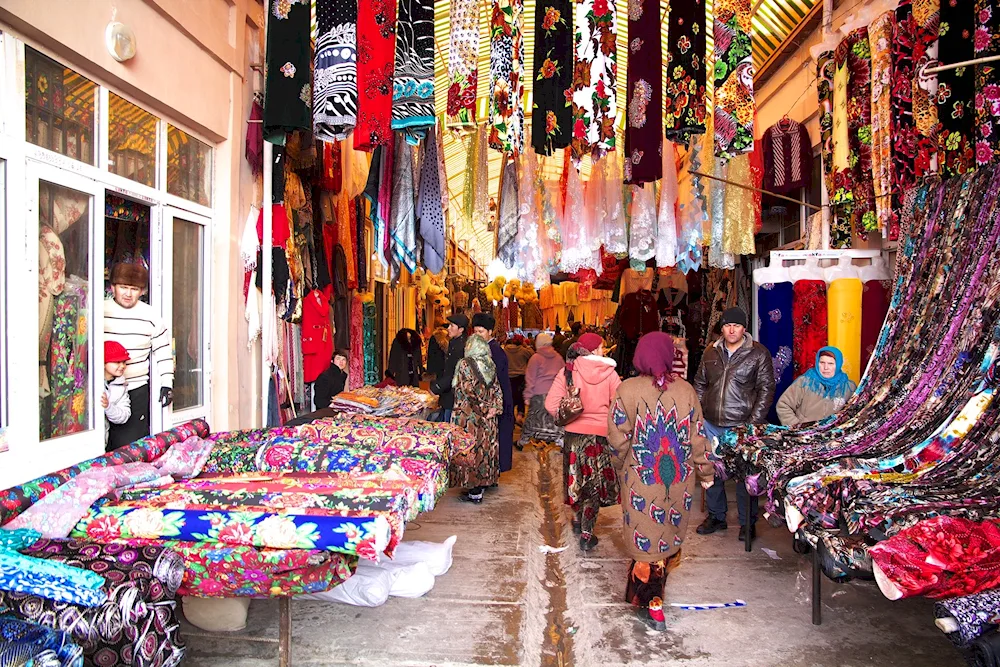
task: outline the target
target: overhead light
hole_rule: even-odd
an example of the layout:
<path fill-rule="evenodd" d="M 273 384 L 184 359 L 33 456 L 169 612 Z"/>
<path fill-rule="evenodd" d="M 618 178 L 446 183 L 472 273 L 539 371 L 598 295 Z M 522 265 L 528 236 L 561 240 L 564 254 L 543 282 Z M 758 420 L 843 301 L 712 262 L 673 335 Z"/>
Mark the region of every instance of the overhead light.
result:
<path fill-rule="evenodd" d="M 112 21 L 107 26 L 105 34 L 105 44 L 108 51 L 113 58 L 119 62 L 124 62 L 134 57 L 136 53 L 136 37 L 134 32 L 129 26 L 117 21 Z"/>

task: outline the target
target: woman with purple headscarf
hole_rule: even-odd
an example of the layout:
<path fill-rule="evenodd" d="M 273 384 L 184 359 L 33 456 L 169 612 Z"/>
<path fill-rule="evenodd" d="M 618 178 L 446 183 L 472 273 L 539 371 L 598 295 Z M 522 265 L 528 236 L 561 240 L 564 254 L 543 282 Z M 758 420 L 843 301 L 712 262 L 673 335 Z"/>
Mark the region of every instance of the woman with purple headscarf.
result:
<path fill-rule="evenodd" d="M 673 373 L 674 349 L 671 335 L 659 332 L 645 334 L 638 342 L 633 363 L 640 376 L 626 380 L 618 388 L 609 418 L 608 440 L 614 451 L 613 463 L 619 477 L 625 542 L 632 560 L 627 578 L 626 601 L 637 607 L 637 615 L 652 629 L 665 630 L 665 622 L 662 612 L 662 598 L 668 572 L 680 563 L 680 553 L 698 481 L 706 488 L 714 481 L 714 468 L 705 455 L 709 445 L 705 435 L 701 407 L 693 386 Z"/>

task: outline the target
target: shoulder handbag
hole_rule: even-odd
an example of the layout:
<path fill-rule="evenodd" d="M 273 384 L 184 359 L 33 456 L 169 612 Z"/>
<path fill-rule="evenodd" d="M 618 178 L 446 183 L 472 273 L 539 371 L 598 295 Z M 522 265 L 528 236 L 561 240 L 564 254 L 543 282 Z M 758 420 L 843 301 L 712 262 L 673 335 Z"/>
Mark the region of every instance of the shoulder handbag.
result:
<path fill-rule="evenodd" d="M 567 395 L 560 400 L 556 415 L 554 421 L 558 426 L 564 427 L 579 417 L 583 413 L 584 408 L 580 394 L 579 388 L 573 384 L 572 375 L 572 371 L 565 371 L 567 391 Z"/>

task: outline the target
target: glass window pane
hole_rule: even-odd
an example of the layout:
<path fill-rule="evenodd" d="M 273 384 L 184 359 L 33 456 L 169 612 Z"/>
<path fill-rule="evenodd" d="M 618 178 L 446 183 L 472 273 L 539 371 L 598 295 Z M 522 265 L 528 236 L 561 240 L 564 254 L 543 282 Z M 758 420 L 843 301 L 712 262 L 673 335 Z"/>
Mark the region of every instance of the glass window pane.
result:
<path fill-rule="evenodd" d="M 7 420 L 8 403 L 7 382 L 6 299 L 5 287 L 8 283 L 6 279 L 6 196 L 6 164 L 5 160 L 0 160 L 0 454 L 8 450 L 8 443 L 5 431 Z"/>
<path fill-rule="evenodd" d="M 172 125 L 168 125 L 167 189 L 169 193 L 206 206 L 211 206 L 212 164 L 212 148 Z"/>
<path fill-rule="evenodd" d="M 91 429 L 91 378 L 89 332 L 92 315 L 92 296 L 89 281 L 92 200 L 91 195 L 40 180 L 39 185 L 39 365 L 40 439 L 45 440 Z"/>
<path fill-rule="evenodd" d="M 94 135 L 97 85 L 85 77 L 26 46 L 25 69 L 26 124 L 26 141 L 88 164 L 95 164 Z"/>
<path fill-rule="evenodd" d="M 155 188 L 156 159 L 157 117 L 111 92 L 109 98 L 109 170 L 113 173 Z"/>
<path fill-rule="evenodd" d="M 173 225 L 173 270 L 172 325 L 175 352 L 174 411 L 203 405 L 204 333 L 204 321 L 203 317 L 204 291 L 203 243 L 204 227 L 175 217 Z"/>

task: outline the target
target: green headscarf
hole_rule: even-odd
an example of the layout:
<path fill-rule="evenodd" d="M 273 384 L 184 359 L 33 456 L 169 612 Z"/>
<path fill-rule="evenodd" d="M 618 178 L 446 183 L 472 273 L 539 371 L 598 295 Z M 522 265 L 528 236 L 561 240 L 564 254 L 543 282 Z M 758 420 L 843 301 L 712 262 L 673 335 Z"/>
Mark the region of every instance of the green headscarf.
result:
<path fill-rule="evenodd" d="M 467 339 L 464 356 L 476 369 L 484 380 L 487 385 L 492 385 L 496 377 L 496 367 L 493 361 L 489 345 L 484 339 L 477 335 L 472 335 Z"/>

